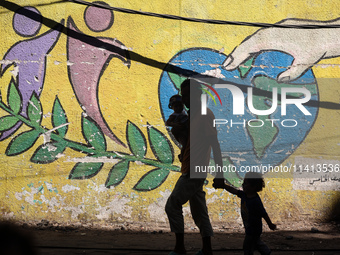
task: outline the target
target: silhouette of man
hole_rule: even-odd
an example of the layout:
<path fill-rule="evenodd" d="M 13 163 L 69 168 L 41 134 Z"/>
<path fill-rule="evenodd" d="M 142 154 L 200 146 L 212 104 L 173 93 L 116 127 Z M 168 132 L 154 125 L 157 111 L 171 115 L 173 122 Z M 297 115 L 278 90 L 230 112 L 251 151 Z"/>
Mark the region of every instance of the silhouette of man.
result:
<path fill-rule="evenodd" d="M 165 209 L 169 220 L 171 231 L 175 233 L 176 237 L 176 242 L 174 250 L 170 253 L 171 255 L 182 254 L 186 253 L 184 242 L 184 222 L 182 210 L 182 205 L 189 201 L 191 213 L 195 223 L 199 228 L 202 238 L 203 248 L 196 254 L 203 254 L 208 255 L 212 254 L 211 239 L 213 232 L 208 213 L 203 186 L 208 173 L 199 173 L 195 172 L 196 166 L 209 166 L 211 149 L 213 149 L 214 160 L 216 164 L 222 166 L 222 160 L 220 148 L 217 138 L 217 133 L 216 129 L 213 125 L 214 115 L 210 109 L 207 109 L 207 115 L 201 115 L 201 84 L 197 81 L 193 79 L 187 79 L 181 85 L 182 100 L 186 107 L 189 108 L 190 126 L 186 148 L 184 149 L 181 170 L 182 174 L 179 178 L 170 196 L 167 201 Z M 214 180 L 214 183 L 223 183 L 222 173 L 218 173 Z"/>

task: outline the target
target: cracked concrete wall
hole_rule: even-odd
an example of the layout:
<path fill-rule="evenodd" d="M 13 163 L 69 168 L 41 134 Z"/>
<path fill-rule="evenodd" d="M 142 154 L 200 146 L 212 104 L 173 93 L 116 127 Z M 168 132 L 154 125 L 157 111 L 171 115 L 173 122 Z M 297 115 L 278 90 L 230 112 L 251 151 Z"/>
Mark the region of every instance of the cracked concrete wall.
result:
<path fill-rule="evenodd" d="M 63 223 L 69 222 L 78 223 L 94 222 L 167 224 L 164 206 L 180 174 L 179 147 L 164 124 L 171 111 L 167 108 L 169 97 L 176 94 L 181 77 L 173 75 L 167 64 L 223 79 L 234 79 L 255 86 L 298 86 L 288 80 L 275 83 L 276 77 L 292 63 L 291 55 L 268 55 L 265 61 L 259 57 L 233 71 L 227 71 L 221 67 L 233 50 L 257 31 L 259 27 L 197 23 L 128 14 L 72 3 L 47 0 L 20 0 L 0 2 L 1 38 L 0 42 L 1 74 L 0 163 L 0 201 L 1 217 L 27 221 L 47 219 Z M 272 47 L 290 46 L 294 57 L 300 48 L 307 48 L 309 56 L 322 47 L 332 49 L 333 55 L 313 64 L 301 79 L 313 79 L 313 83 L 307 82 L 298 85 L 311 91 L 310 119 L 303 120 L 296 108 L 290 118 L 296 120 L 297 126 L 289 128 L 279 124 L 288 117 L 279 117 L 280 121 L 264 129 L 252 129 L 247 125 L 229 126 L 223 137 L 225 125 L 219 132 L 226 163 L 237 167 L 238 172 L 225 175 L 229 182 L 239 188 L 244 174 L 240 167 L 263 166 L 282 167 L 277 172 L 265 174 L 266 188 L 260 194 L 269 214 L 274 222 L 313 221 L 338 215 L 340 190 L 338 169 L 340 146 L 339 142 L 340 60 L 336 55 L 337 38 L 333 38 L 330 30 L 326 37 L 318 30 L 304 37 L 295 30 L 291 33 L 283 29 L 279 33 L 273 30 L 259 42 L 258 47 L 273 41 Z M 321 1 L 297 2 L 263 1 L 172 1 L 170 6 L 168 1 L 124 1 L 106 0 L 105 6 L 121 7 L 144 11 L 206 19 L 274 23 L 289 18 L 309 19 L 311 24 L 338 18 L 334 1 L 326 4 Z M 213 189 L 210 176 L 205 187 L 210 216 L 215 224 L 241 224 L 238 198 L 223 191 Z M 333 174 L 319 177 L 297 178 L 294 174 L 286 175 L 285 168 L 316 167 L 334 168 Z M 190 208 L 185 204 L 184 212 L 186 219 L 190 218 Z M 263 117 L 263 123 L 269 123 L 274 116 Z M 299 48 L 294 44 L 299 38 L 303 38 Z M 320 45 L 318 38 L 329 38 Z M 262 73 L 263 80 L 253 78 Z M 246 119 L 262 119 L 252 115 Z M 277 64 L 265 62 L 273 59 Z M 230 115 L 225 120 L 232 121 Z M 284 43 L 282 38 L 290 39 Z"/>

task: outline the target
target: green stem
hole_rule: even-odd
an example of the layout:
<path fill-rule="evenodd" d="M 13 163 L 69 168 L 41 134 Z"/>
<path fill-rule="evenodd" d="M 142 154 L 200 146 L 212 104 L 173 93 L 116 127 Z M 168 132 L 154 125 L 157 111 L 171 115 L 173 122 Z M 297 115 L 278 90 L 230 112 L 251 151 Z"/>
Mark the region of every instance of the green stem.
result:
<path fill-rule="evenodd" d="M 81 152 L 86 154 L 93 155 L 93 157 L 102 157 L 118 159 L 127 160 L 133 162 L 140 162 L 144 164 L 166 169 L 178 172 L 181 167 L 174 165 L 167 163 L 163 163 L 153 159 L 145 158 L 139 158 L 135 156 L 131 155 L 127 155 L 123 153 L 117 152 L 109 152 L 105 151 L 99 152 L 95 150 L 95 149 L 84 144 L 72 141 L 60 136 L 53 132 L 51 132 L 51 139 L 57 142 L 62 142 L 68 144 L 66 146 L 70 148 Z M 44 128 L 37 124 L 32 122 L 28 119 L 20 115 L 15 113 L 0 100 L 0 107 L 4 110 L 17 118 L 28 126 L 37 130 L 43 134 L 49 131 L 47 128 Z"/>

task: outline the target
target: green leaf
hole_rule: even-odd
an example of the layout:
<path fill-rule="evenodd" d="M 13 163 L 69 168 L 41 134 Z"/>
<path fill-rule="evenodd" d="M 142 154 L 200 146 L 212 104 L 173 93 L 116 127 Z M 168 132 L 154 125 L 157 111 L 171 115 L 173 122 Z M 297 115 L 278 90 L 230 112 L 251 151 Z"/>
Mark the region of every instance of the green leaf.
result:
<path fill-rule="evenodd" d="M 89 117 L 84 117 L 86 116 L 82 115 L 82 129 L 83 135 L 87 142 L 93 147 L 97 150 L 101 151 L 105 151 L 106 149 L 106 141 L 104 136 L 101 130 L 97 124 Z"/>
<path fill-rule="evenodd" d="M 20 134 L 12 139 L 7 148 L 5 154 L 8 156 L 13 156 L 18 155 L 26 151 L 31 148 L 39 137 L 40 136 L 40 132 L 36 130 L 31 130 Z"/>
<path fill-rule="evenodd" d="M 0 132 L 7 130 L 11 128 L 16 125 L 16 124 L 19 120 L 18 121 L 17 117 L 10 115 L 2 117 L 0 119 Z"/>
<path fill-rule="evenodd" d="M 163 163 L 172 163 L 174 160 L 174 154 L 172 146 L 166 136 L 157 129 L 153 127 L 148 124 L 148 135 L 151 148 L 157 160 Z"/>
<path fill-rule="evenodd" d="M 243 78 L 245 77 L 248 72 L 249 72 L 252 67 L 253 61 L 254 63 L 255 58 L 254 57 L 249 59 L 248 60 L 239 66 L 238 69 L 240 73 L 240 77 Z"/>
<path fill-rule="evenodd" d="M 44 164 L 51 163 L 58 159 L 58 154 L 63 153 L 66 147 L 66 142 L 52 142 L 41 145 L 37 148 L 39 149 L 36 150 L 31 158 L 31 162 L 35 163 Z"/>
<path fill-rule="evenodd" d="M 55 129 L 56 127 L 60 127 L 57 129 L 56 132 L 63 137 L 66 135 L 68 129 L 68 125 L 64 125 L 68 123 L 68 119 L 67 118 L 66 113 L 63 108 L 58 97 L 56 95 L 56 99 L 55 99 L 52 111 L 52 124 Z M 58 126 L 63 126 L 61 127 Z"/>
<path fill-rule="evenodd" d="M 129 121 L 128 120 L 127 125 L 126 132 L 128 144 L 130 150 L 136 157 L 140 158 L 144 158 L 146 154 L 147 150 L 147 146 L 145 137 L 143 133 L 141 131 L 136 125 Z"/>
<path fill-rule="evenodd" d="M 88 179 L 93 177 L 100 171 L 104 164 L 105 163 L 99 162 L 80 162 L 76 164 L 71 171 L 69 177 L 69 179 Z"/>
<path fill-rule="evenodd" d="M 112 186 L 116 186 L 120 184 L 126 176 L 129 169 L 129 161 L 125 160 L 122 160 L 112 167 L 105 184 L 106 188 L 110 188 Z"/>
<path fill-rule="evenodd" d="M 33 93 L 30 100 L 28 105 L 27 110 L 28 117 L 31 122 L 35 124 L 40 125 L 40 124 L 42 120 L 42 107 L 40 101 L 35 93 Z"/>
<path fill-rule="evenodd" d="M 15 83 L 14 79 L 12 78 L 10 82 L 7 98 L 7 99 L 9 106 L 15 114 L 18 114 L 20 112 L 21 108 L 22 101 L 21 96 Z"/>
<path fill-rule="evenodd" d="M 159 187 L 166 179 L 169 174 L 170 171 L 166 169 L 158 168 L 157 168 L 150 171 L 141 177 L 141 178 L 138 182 L 133 188 L 134 190 L 141 191 L 150 191 L 155 189 Z"/>

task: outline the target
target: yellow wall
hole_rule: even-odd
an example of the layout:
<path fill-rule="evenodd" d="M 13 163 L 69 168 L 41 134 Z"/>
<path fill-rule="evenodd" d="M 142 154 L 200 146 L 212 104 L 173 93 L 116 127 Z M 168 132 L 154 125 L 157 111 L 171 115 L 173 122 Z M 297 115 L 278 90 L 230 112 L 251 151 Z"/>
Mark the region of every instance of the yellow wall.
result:
<path fill-rule="evenodd" d="M 157 222 L 167 222 L 163 206 L 179 175 L 178 171 L 180 164 L 177 158 L 179 150 L 167 131 L 161 111 L 159 85 L 165 65 L 180 51 L 194 47 L 210 48 L 228 54 L 246 38 L 258 30 L 256 27 L 195 23 L 129 14 L 114 11 L 114 22 L 108 30 L 100 32 L 92 31 L 84 21 L 85 5 L 47 0 L 17 0 L 0 2 L 0 56 L 3 65 L 8 64 L 4 58 L 9 51 L 19 58 L 41 50 L 42 45 L 34 46 L 34 39 L 42 35 L 63 19 L 66 27 L 68 18 L 72 18 L 78 29 L 96 42 L 102 38 L 115 38 L 124 44 L 130 52 L 131 63 L 130 67 L 115 55 L 99 78 L 94 69 L 101 70 L 90 57 L 87 69 L 80 68 L 80 77 L 71 77 L 69 73 L 76 72 L 71 65 L 78 64 L 70 61 L 67 49 L 81 62 L 82 45 L 70 46 L 65 26 L 59 38 L 50 37 L 55 43 L 46 57 L 46 71 L 40 96 L 43 114 L 41 124 L 46 130 L 53 129 L 52 121 L 53 105 L 57 96 L 67 116 L 68 130 L 64 138 L 67 144 L 54 161 L 41 164 L 32 161 L 31 157 L 44 142 L 44 136 L 40 136 L 31 147 L 26 140 L 19 142 L 16 153 L 9 155 L 9 148 L 16 136 L 31 129 L 24 124 L 15 132 L 0 142 L 0 207 L 2 216 L 23 220 L 33 220 L 48 219 L 60 222 L 76 222 L 108 220 L 114 222 L 130 221 Z M 107 5 L 143 11 L 207 19 L 272 23 L 288 18 L 327 20 L 338 18 L 337 1 L 281 1 L 277 0 L 247 1 L 170 1 L 124 1 L 106 0 Z M 106 162 L 95 176 L 88 176 L 83 179 L 70 179 L 70 173 L 77 162 L 89 162 L 93 158 L 82 151 L 87 142 L 82 133 L 82 109 L 73 88 L 84 81 L 87 72 L 94 75 L 85 82 L 99 85 L 97 90 L 91 89 L 93 97 L 97 95 L 102 118 L 117 137 L 127 146 L 127 124 L 140 137 L 139 129 L 144 135 L 144 142 L 148 146 L 145 158 L 153 161 L 144 162 L 132 155 L 130 164 L 119 170 L 127 170 L 127 174 L 118 185 L 106 188 L 105 184 L 113 166 L 121 160 L 112 158 L 95 160 Z M 317 80 L 319 96 L 319 101 L 328 103 L 332 107 L 320 107 L 317 118 L 310 131 L 297 148 L 291 148 L 291 154 L 279 165 L 310 164 L 339 164 L 340 145 L 339 112 L 340 78 L 339 57 L 320 61 L 312 70 Z M 308 180 L 303 180 L 299 183 L 291 178 L 272 178 L 267 174 L 266 179 L 267 186 L 261 195 L 268 212 L 275 222 L 306 219 L 317 220 L 329 216 L 339 200 L 339 180 L 328 180 L 327 184 L 320 183 L 310 184 Z M 211 178 L 206 188 L 209 212 L 214 223 L 240 221 L 238 198 L 221 191 L 213 190 Z M 45 19 L 42 26 L 36 35 L 24 37 L 13 30 L 13 16 L 17 9 L 26 6 L 35 7 Z M 8 105 L 9 85 L 14 77 L 14 83 L 23 86 L 25 79 L 19 79 L 22 72 L 32 76 L 34 72 L 40 75 L 44 74 L 42 65 L 32 70 L 22 64 L 24 60 L 16 58 L 19 68 L 12 66 L 6 69 L 0 80 L 1 95 L 4 105 Z M 165 174 L 172 168 L 164 182 L 154 177 L 154 184 L 149 180 L 147 184 L 156 188 L 149 191 L 138 191 L 135 186 L 145 174 L 159 166 Z M 118 144 L 105 134 L 106 146 L 104 156 L 131 154 L 130 148 Z M 156 140 L 160 138 L 161 144 L 155 143 L 155 150 L 170 152 L 175 162 L 157 159 L 150 146 L 147 127 Z M 13 47 L 26 40 L 33 45 L 25 44 L 19 50 Z M 70 148 L 71 143 L 77 143 L 78 151 Z M 8 112 L 1 110 L 1 116 L 7 116 Z M 167 140 L 175 151 L 172 155 Z M 27 145 L 27 151 L 19 151 Z M 187 206 L 184 213 L 189 214 Z M 91 124 L 99 130 L 98 125 Z M 98 162 L 92 166 L 98 167 Z"/>

